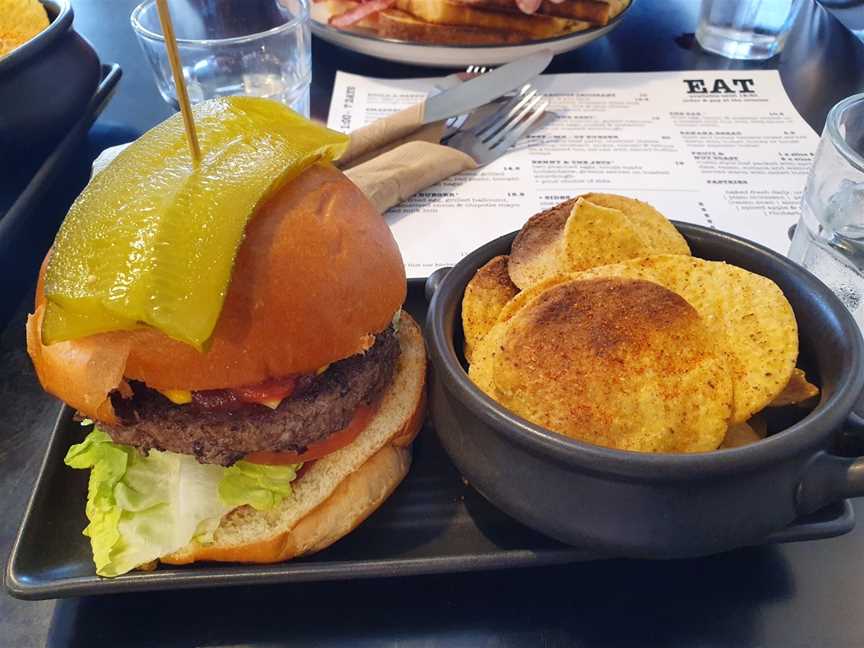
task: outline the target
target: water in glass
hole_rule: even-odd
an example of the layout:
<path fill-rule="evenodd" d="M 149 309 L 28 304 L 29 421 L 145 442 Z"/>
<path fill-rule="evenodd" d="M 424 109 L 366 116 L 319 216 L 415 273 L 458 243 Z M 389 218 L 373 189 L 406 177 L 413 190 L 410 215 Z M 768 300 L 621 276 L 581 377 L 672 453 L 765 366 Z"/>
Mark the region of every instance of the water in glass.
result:
<path fill-rule="evenodd" d="M 238 95 L 262 96 L 283 102 L 305 116 L 309 116 L 309 91 L 311 79 L 311 41 L 307 0 L 171 0 L 169 4 L 178 39 L 178 46 L 190 100 L 194 103 L 217 96 Z M 176 94 L 160 28 L 154 0 L 147 0 L 134 11 L 131 19 L 142 48 L 152 67 L 159 91 L 167 102 L 177 107 Z"/>
<path fill-rule="evenodd" d="M 802 215 L 796 229 L 789 255 L 818 277 L 836 293 L 853 314 L 859 325 L 864 329 L 864 93 L 845 99 L 831 110 L 808 179 L 802 202 Z"/>
<path fill-rule="evenodd" d="M 781 51 L 802 0 L 703 0 L 696 38 L 704 49 L 728 58 L 754 60 L 770 58 Z"/>

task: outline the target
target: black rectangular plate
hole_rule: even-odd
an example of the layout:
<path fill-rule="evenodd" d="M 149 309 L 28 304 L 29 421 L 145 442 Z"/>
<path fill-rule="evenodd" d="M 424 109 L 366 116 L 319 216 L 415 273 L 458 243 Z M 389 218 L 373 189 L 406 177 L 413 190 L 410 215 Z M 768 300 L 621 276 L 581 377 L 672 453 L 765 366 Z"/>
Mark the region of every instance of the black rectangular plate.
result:
<path fill-rule="evenodd" d="M 606 557 L 585 548 L 567 546 L 530 530 L 498 511 L 463 481 L 441 447 L 434 432 L 427 423 L 415 443 L 414 466 L 393 496 L 359 528 L 331 547 L 311 557 L 273 565 L 198 564 L 176 568 L 161 567 L 153 572 L 136 572 L 109 580 L 95 576 L 88 540 L 80 532 L 87 524 L 84 513 L 87 484 L 87 472 L 67 469 L 62 461 L 68 447 L 82 438 L 81 427 L 72 420 L 72 410 L 63 407 L 48 445 L 48 450 L 7 565 L 6 586 L 12 595 L 26 600 L 150 590 L 399 576 L 536 566 L 602 559 Z M 850 503 L 843 500 L 764 539 L 764 544 L 825 538 L 845 534 L 854 527 L 854 515 Z M 422 281 L 410 281 L 407 308 L 421 324 L 426 311 Z"/>

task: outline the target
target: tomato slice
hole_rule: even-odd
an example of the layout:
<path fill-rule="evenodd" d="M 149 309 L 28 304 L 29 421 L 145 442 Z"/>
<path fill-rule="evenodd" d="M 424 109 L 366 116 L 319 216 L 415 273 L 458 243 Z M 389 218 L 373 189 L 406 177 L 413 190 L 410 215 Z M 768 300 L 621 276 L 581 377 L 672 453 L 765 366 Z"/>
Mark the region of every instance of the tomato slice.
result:
<path fill-rule="evenodd" d="M 291 396 L 295 389 L 298 381 L 299 376 L 297 374 L 279 378 L 273 378 L 258 384 L 244 387 L 233 388 L 233 390 L 243 402 L 260 403 L 270 401 L 278 401 Z"/>
<path fill-rule="evenodd" d="M 322 457 L 338 450 L 354 441 L 370 422 L 377 410 L 377 403 L 370 406 L 361 405 L 356 411 L 348 426 L 329 435 L 326 439 L 310 445 L 304 453 L 289 452 L 256 452 L 246 455 L 242 460 L 260 464 L 279 465 L 292 464 L 311 461 Z"/>

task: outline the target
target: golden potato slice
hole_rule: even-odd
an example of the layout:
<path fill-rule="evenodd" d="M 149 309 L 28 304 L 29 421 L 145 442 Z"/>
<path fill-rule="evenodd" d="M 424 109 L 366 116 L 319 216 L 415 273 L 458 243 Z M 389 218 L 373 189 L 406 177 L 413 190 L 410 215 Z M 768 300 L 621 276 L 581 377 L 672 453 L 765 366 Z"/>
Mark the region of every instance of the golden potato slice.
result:
<path fill-rule="evenodd" d="M 689 256 L 691 252 L 685 239 L 665 216 L 649 204 L 638 200 L 613 194 L 595 193 L 589 193 L 581 197 L 593 204 L 623 212 L 634 229 L 651 250 L 652 254 L 669 253 Z"/>
<path fill-rule="evenodd" d="M 477 271 L 466 287 L 462 303 L 462 319 L 465 342 L 464 353 L 467 360 L 471 363 L 473 350 L 479 342 L 494 325 L 503 306 L 516 295 L 518 289 L 510 279 L 507 268 L 507 255 L 501 255 L 493 258 Z"/>
<path fill-rule="evenodd" d="M 493 399 L 498 400 L 493 378 L 493 370 L 495 358 L 501 348 L 503 337 L 507 327 L 506 322 L 500 322 L 495 324 L 479 342 L 473 352 L 473 359 L 469 367 L 469 377 L 476 386 Z"/>
<path fill-rule="evenodd" d="M 734 448 L 749 445 L 762 439 L 748 422 L 743 422 L 730 425 L 719 448 Z"/>
<path fill-rule="evenodd" d="M 761 439 L 767 438 L 767 422 L 761 414 L 757 413 L 747 421 L 748 424 L 757 436 Z"/>
<path fill-rule="evenodd" d="M 568 280 L 570 276 L 560 275 L 545 279 L 529 288 L 518 293 L 504 305 L 498 315 L 497 322 L 504 322 L 508 321 L 520 310 L 533 299 L 553 286 Z"/>
<path fill-rule="evenodd" d="M 679 294 L 695 307 L 729 354 L 735 393 L 732 423 L 743 422 L 774 400 L 789 382 L 798 354 L 798 339 L 797 324 L 791 306 L 777 285 L 769 279 L 732 265 L 679 255 L 658 255 L 597 268 L 575 275 L 579 278 L 614 277 L 638 278 L 656 282 Z"/>
<path fill-rule="evenodd" d="M 740 447 L 752 444 L 767 437 L 767 424 L 764 418 L 756 414 L 747 421 L 730 425 L 727 429 L 724 441 L 719 448 L 729 448 Z"/>
<path fill-rule="evenodd" d="M 492 379 L 496 396 L 501 403 L 526 419 L 555 431 L 580 440 L 616 449 L 653 452 L 690 452 L 715 450 L 724 438 L 732 408 L 732 385 L 724 354 L 718 349 L 714 335 L 695 309 L 679 295 L 653 282 L 615 278 L 572 280 L 551 287 L 524 306 L 508 322 L 499 322 L 493 330 L 505 327 L 492 364 Z"/>
<path fill-rule="evenodd" d="M 540 294 L 547 288 L 566 280 L 566 277 L 557 276 L 540 283 L 525 291 L 519 292 L 502 307 L 494 324 L 483 338 L 474 347 L 470 359 L 469 376 L 476 385 L 489 396 L 497 399 L 492 378 L 492 368 L 495 356 L 500 349 L 507 322 L 530 301 Z"/>
<path fill-rule="evenodd" d="M 599 206 L 582 198 L 578 198 L 565 224 L 560 244 L 559 261 L 561 272 L 579 271 L 649 254 L 651 249 L 640 236 L 622 211 Z"/>
<path fill-rule="evenodd" d="M 655 254 L 690 254 L 686 241 L 669 221 L 658 211 L 646 203 L 633 199 L 611 194 L 592 193 L 567 201 L 530 218 L 520 231 L 513 243 L 508 268 L 512 281 L 523 290 L 550 277 L 633 258 Z"/>
<path fill-rule="evenodd" d="M 501 346 L 507 322 L 528 303 L 548 288 L 565 281 L 567 277 L 557 276 L 542 282 L 525 291 L 520 291 L 503 306 L 499 313 L 496 321 L 483 338 L 477 343 L 472 352 L 472 357 L 468 359 L 470 363 L 469 376 L 476 385 L 489 396 L 497 399 L 492 376 L 492 369 L 495 357 Z"/>
<path fill-rule="evenodd" d="M 38 34 L 49 25 L 49 20 L 44 6 L 37 0 L 0 0 L 0 59 Z"/>
<path fill-rule="evenodd" d="M 804 371 L 796 367 L 793 371 L 788 383 L 785 387 L 768 405 L 768 407 L 778 407 L 799 404 L 812 399 L 819 395 L 819 388 L 808 381 Z"/>
<path fill-rule="evenodd" d="M 531 217 L 523 226 L 513 242 L 508 263 L 508 271 L 513 283 L 523 290 L 540 282 L 544 279 L 560 273 L 559 250 L 565 225 L 578 198 L 574 198 L 537 214 Z"/>

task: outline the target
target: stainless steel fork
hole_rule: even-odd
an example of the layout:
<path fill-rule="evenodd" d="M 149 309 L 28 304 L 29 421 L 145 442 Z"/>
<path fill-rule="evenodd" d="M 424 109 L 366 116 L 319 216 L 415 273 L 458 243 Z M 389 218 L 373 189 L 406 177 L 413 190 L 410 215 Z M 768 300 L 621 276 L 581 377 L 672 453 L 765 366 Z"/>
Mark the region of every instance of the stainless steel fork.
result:
<path fill-rule="evenodd" d="M 479 166 L 483 166 L 493 161 L 505 153 L 544 113 L 549 105 L 549 100 L 528 83 L 518 91 L 514 97 L 499 107 L 496 111 L 474 127 L 456 132 L 444 138 L 441 143 L 459 150 L 471 156 Z"/>

